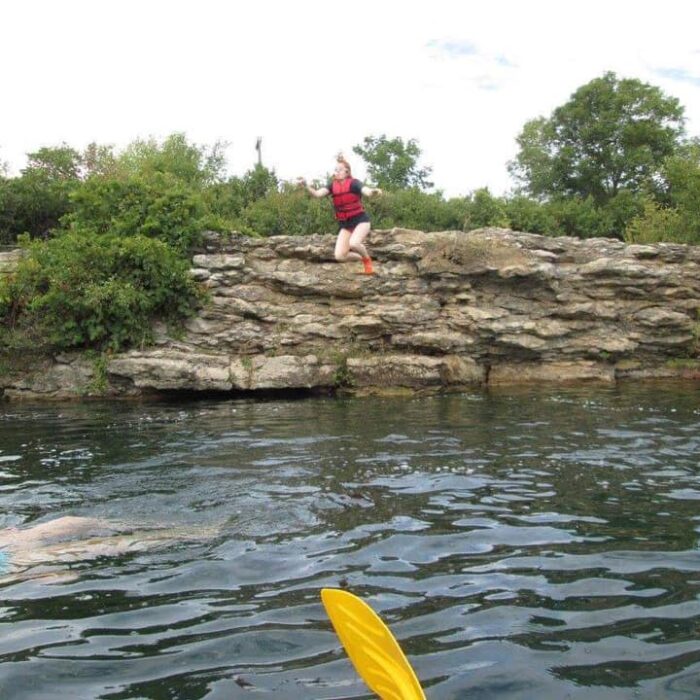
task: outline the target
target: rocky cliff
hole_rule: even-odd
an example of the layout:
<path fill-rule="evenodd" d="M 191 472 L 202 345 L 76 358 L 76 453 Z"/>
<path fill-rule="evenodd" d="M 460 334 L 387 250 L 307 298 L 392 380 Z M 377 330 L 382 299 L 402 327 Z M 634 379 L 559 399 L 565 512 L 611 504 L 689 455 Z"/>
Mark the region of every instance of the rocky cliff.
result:
<path fill-rule="evenodd" d="M 609 239 L 551 238 L 499 229 L 433 233 L 397 229 L 373 232 L 370 247 L 377 262 L 375 276 L 362 275 L 359 264 L 337 264 L 333 259 L 333 236 L 250 238 L 209 234 L 193 259 L 192 275 L 210 290 L 210 303 L 176 336 L 159 327 L 156 346 L 95 360 L 79 354 L 61 355 L 21 371 L 5 368 L 0 384 L 5 396 L 129 395 L 172 390 L 232 392 L 283 389 L 340 389 L 358 392 L 385 390 L 457 390 L 476 385 L 503 383 L 594 380 L 612 382 L 622 378 L 700 377 L 700 248 L 674 244 L 628 245 Z"/>

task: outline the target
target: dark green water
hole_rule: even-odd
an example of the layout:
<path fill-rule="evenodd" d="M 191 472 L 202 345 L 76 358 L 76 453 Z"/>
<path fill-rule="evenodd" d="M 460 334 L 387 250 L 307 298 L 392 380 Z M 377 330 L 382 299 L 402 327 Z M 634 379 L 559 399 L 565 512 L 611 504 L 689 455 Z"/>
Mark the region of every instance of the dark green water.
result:
<path fill-rule="evenodd" d="M 391 625 L 431 699 L 700 698 L 700 465 L 700 386 L 627 387 L 618 389 L 519 391 L 413 399 L 324 399 L 175 403 L 0 406 L 0 526 L 22 525 L 66 515 L 92 516 L 126 524 L 139 532 L 164 525 L 183 536 L 157 547 L 49 564 L 49 573 L 70 574 L 59 581 L 21 577 L 0 586 L 0 698 L 33 699 L 348 698 L 368 695 L 343 653 L 319 602 L 321 587 L 344 585 L 368 601 Z"/>

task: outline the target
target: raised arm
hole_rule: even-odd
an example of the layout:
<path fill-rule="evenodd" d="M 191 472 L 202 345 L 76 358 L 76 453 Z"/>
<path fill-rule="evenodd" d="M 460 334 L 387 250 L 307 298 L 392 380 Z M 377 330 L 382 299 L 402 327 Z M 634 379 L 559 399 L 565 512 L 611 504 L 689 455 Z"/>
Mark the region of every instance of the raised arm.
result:
<path fill-rule="evenodd" d="M 327 196 L 329 192 L 328 188 L 324 187 L 316 189 L 307 184 L 306 180 L 304 178 L 300 178 L 296 181 L 300 186 L 304 187 L 309 194 L 317 198 L 321 198 Z"/>

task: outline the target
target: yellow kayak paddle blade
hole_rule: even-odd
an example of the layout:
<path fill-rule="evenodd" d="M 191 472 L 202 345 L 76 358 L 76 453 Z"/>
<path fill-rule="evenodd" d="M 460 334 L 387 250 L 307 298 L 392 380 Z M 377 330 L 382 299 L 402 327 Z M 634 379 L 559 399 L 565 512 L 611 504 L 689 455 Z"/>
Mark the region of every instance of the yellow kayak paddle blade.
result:
<path fill-rule="evenodd" d="M 358 673 L 373 692 L 384 700 L 425 700 L 425 696 L 413 669 L 407 660 L 394 636 L 380 618 L 364 601 L 347 591 L 334 589 L 322 589 L 321 596 L 326 611 L 341 642 Z"/>

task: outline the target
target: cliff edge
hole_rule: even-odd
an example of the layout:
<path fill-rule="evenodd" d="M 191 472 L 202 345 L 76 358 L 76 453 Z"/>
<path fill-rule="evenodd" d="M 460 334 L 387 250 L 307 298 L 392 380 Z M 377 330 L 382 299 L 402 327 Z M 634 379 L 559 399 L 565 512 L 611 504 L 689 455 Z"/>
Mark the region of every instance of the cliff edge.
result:
<path fill-rule="evenodd" d="M 372 276 L 360 274 L 361 264 L 337 264 L 333 259 L 334 236 L 252 238 L 208 233 L 193 259 L 192 275 L 210 290 L 210 302 L 175 336 L 158 327 L 156 346 L 94 360 L 81 353 L 63 354 L 20 369 L 6 367 L 0 377 L 0 389 L 6 398 L 90 395 L 130 395 L 177 390 L 230 392 L 287 389 L 343 390 L 357 392 L 404 389 L 414 391 L 457 390 L 484 384 L 594 380 L 610 382 L 625 378 L 700 377 L 700 248 L 676 244 L 630 245 L 611 239 L 554 238 L 500 229 L 432 233 L 397 229 L 373 232 L 369 243 L 378 271 Z"/>

